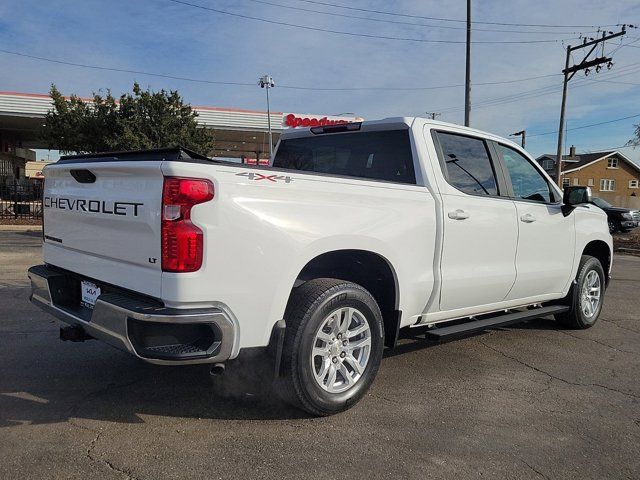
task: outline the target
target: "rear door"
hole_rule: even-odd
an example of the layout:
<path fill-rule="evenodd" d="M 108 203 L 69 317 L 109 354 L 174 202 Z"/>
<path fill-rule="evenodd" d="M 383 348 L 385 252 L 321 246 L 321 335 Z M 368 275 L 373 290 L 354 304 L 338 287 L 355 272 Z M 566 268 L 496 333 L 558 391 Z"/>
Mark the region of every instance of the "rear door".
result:
<path fill-rule="evenodd" d="M 161 268 L 160 248 L 161 226 L 160 215 L 163 179 L 159 161 L 94 161 L 79 162 L 62 162 L 45 167 L 44 214 L 44 252 L 45 262 L 89 277 L 153 296 L 160 296 Z"/>
<path fill-rule="evenodd" d="M 440 187 L 444 212 L 444 237 L 441 260 L 441 285 L 440 310 L 445 311 L 488 305 L 504 300 L 514 283 L 516 277 L 515 260 L 517 241 L 516 209 L 513 201 L 500 195 L 504 192 L 504 178 L 501 171 L 496 168 L 494 154 L 490 144 L 484 138 L 443 131 L 434 132 L 434 139 L 445 181 Z"/>
<path fill-rule="evenodd" d="M 532 160 L 519 151 L 506 145 L 496 144 L 496 149 L 504 165 L 510 197 L 514 200 L 517 211 L 519 237 L 516 258 L 517 279 L 513 288 L 508 296 L 509 300 L 536 297 L 563 292 L 571 277 L 575 246 L 575 215 L 564 216 L 559 196 Z"/>

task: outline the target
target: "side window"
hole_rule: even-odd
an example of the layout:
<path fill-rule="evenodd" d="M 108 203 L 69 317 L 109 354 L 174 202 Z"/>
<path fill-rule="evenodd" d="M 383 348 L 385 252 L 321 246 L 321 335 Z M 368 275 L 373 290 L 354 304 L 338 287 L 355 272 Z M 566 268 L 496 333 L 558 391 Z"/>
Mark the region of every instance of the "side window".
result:
<path fill-rule="evenodd" d="M 553 196 L 549 183 L 543 176 L 532 164 L 528 159 L 516 151 L 503 145 L 499 145 L 498 147 L 502 155 L 505 166 L 510 176 L 515 198 L 551 203 Z"/>
<path fill-rule="evenodd" d="M 437 136 L 442 149 L 448 182 L 453 186 L 465 193 L 475 195 L 498 195 L 496 178 L 485 141 L 475 138 L 454 134 L 438 132 Z"/>

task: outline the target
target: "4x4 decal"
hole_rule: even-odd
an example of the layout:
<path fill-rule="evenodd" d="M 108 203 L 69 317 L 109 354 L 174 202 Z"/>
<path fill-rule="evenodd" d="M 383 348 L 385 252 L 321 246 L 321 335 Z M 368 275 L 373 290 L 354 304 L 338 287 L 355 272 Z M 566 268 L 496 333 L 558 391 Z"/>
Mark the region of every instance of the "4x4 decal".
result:
<path fill-rule="evenodd" d="M 283 181 L 286 183 L 290 183 L 294 180 L 288 176 L 279 175 L 275 174 L 271 175 L 266 175 L 258 173 L 250 172 L 242 172 L 235 175 L 240 176 L 244 176 L 251 180 L 257 181 L 264 180 L 271 182 L 277 183 L 279 181 Z"/>

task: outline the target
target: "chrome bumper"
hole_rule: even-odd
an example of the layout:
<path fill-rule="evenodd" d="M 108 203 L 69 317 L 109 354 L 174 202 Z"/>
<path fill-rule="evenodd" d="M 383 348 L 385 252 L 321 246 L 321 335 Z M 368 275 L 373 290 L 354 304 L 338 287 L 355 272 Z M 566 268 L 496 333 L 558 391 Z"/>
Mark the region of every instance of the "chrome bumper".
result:
<path fill-rule="evenodd" d="M 104 293 L 99 296 L 93 310 L 65 305 L 65 296 L 69 296 L 67 289 L 69 272 L 43 265 L 30 267 L 28 274 L 31 284 L 31 302 L 67 324 L 81 326 L 84 331 L 91 336 L 150 363 L 169 365 L 224 362 L 234 354 L 236 331 L 235 325 L 230 315 L 220 308 L 193 309 L 174 309 L 151 303 L 146 299 L 114 292 Z M 214 335 L 210 346 L 195 352 L 188 352 L 172 359 L 171 354 L 156 354 L 152 348 L 142 347 L 131 330 L 132 325 L 143 331 L 154 324 L 160 328 L 181 325 L 195 328 L 210 327 Z M 180 345 L 170 345 L 174 351 L 180 350 Z"/>

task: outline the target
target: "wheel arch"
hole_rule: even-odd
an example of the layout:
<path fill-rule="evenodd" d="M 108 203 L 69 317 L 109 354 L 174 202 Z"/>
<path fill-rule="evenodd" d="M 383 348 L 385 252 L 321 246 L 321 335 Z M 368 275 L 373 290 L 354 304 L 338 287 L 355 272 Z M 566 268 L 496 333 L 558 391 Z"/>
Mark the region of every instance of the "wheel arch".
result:
<path fill-rule="evenodd" d="M 341 249 L 324 252 L 309 260 L 298 274 L 291 291 L 307 281 L 317 278 L 335 278 L 355 283 L 360 285 L 369 291 L 379 305 L 383 317 L 385 333 L 385 345 L 391 347 L 395 346 L 399 329 L 401 312 L 399 310 L 399 286 L 397 274 L 391 262 L 381 254 L 369 250 L 353 249 Z"/>
<path fill-rule="evenodd" d="M 610 270 L 612 258 L 612 253 L 609 245 L 604 240 L 592 240 L 585 245 L 582 254 L 593 256 L 599 260 L 605 273 L 606 281 L 606 286 L 608 286 L 610 277 Z"/>

